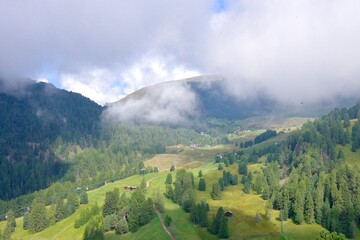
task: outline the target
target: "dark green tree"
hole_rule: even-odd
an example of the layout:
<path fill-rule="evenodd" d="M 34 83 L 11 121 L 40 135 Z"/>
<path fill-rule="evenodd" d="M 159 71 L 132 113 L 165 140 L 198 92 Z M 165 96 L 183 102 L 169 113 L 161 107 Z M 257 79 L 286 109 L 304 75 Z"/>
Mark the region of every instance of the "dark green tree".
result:
<path fill-rule="evenodd" d="M 172 184 L 172 174 L 170 173 L 169 172 L 166 178 L 165 184 Z"/>
<path fill-rule="evenodd" d="M 27 210 L 24 214 L 23 221 L 23 229 L 27 230 L 29 226 L 29 218 L 30 214 Z"/>
<path fill-rule="evenodd" d="M 11 208 L 7 213 L 6 215 L 7 217 L 6 222 L 7 220 L 7 228 L 10 232 L 14 232 L 15 230 L 16 224 L 16 220 L 14 214 L 14 213 Z"/>
<path fill-rule="evenodd" d="M 64 205 L 64 200 L 59 197 L 56 202 L 55 209 L 55 217 L 57 222 L 60 221 L 66 217 L 66 213 L 65 210 L 66 212 Z"/>
<path fill-rule="evenodd" d="M 128 228 L 128 224 L 126 220 L 126 219 L 121 218 L 118 220 L 118 224 L 115 230 L 116 232 L 116 234 L 124 234 L 128 232 L 129 231 Z"/>
<path fill-rule="evenodd" d="M 83 240 L 100 240 L 104 239 L 104 235 L 101 223 L 102 221 L 103 220 L 99 217 L 98 217 L 90 220 L 90 221 L 86 227 L 83 236 Z"/>
<path fill-rule="evenodd" d="M 215 235 L 217 235 L 219 232 L 220 226 L 224 217 L 224 211 L 222 207 L 220 207 L 217 212 L 212 221 L 209 230 L 209 232 Z"/>
<path fill-rule="evenodd" d="M 80 195 L 80 204 L 87 204 L 88 202 L 88 195 L 86 191 L 82 191 Z"/>
<path fill-rule="evenodd" d="M 335 232 L 330 232 L 332 233 L 325 231 L 321 231 L 323 232 L 320 232 L 318 236 L 317 235 L 316 240 L 346 240 L 345 236 L 343 234 L 339 234 Z"/>
<path fill-rule="evenodd" d="M 29 217 L 29 230 L 32 234 L 33 233 L 39 232 L 43 230 L 48 226 L 48 222 L 46 209 L 44 200 L 40 198 L 35 198 L 32 203 L 31 208 L 30 216 Z"/>
<path fill-rule="evenodd" d="M 229 237 L 228 221 L 226 217 L 224 216 L 223 215 L 220 221 L 219 231 L 218 234 L 219 238 L 224 239 Z"/>
<path fill-rule="evenodd" d="M 175 171 L 175 165 L 173 164 L 172 166 L 171 164 L 170 171 Z"/>
<path fill-rule="evenodd" d="M 114 189 L 114 191 L 107 192 L 106 194 L 104 203 L 102 213 L 105 218 L 108 215 L 114 214 L 117 212 L 119 203 L 119 195 L 118 190 Z"/>
<path fill-rule="evenodd" d="M 203 175 L 202 170 L 199 170 L 198 177 L 202 177 Z"/>
<path fill-rule="evenodd" d="M 311 224 L 313 222 L 314 218 L 314 204 L 312 196 L 310 192 L 311 191 L 308 191 L 305 198 L 304 215 L 304 221 L 307 223 Z"/>
<path fill-rule="evenodd" d="M 214 200 L 220 200 L 222 197 L 221 188 L 219 184 L 217 182 L 215 185 L 214 183 L 212 187 L 211 198 Z"/>
<path fill-rule="evenodd" d="M 206 183 L 205 179 L 201 178 L 199 181 L 198 188 L 199 191 L 206 191 Z"/>
<path fill-rule="evenodd" d="M 172 222 L 172 218 L 168 215 L 166 215 L 165 220 L 165 224 L 168 228 L 170 226 Z"/>

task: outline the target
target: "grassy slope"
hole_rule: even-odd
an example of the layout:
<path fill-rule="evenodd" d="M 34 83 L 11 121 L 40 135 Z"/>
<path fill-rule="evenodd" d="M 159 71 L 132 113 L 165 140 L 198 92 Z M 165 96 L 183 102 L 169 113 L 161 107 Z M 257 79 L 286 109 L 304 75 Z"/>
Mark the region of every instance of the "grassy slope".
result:
<path fill-rule="evenodd" d="M 206 199 L 210 206 L 209 221 L 219 206 L 223 206 L 225 210 L 229 210 L 234 213 L 233 217 L 229 219 L 229 228 L 232 239 L 248 238 L 255 239 L 279 239 L 279 236 L 263 236 L 273 234 L 277 235 L 281 233 L 281 224 L 275 219 L 278 215 L 278 211 L 273 211 L 271 221 L 262 220 L 256 223 L 254 219 L 258 210 L 262 216 L 265 212 L 265 201 L 261 199 L 258 195 L 243 193 L 241 184 L 229 187 L 225 190 L 223 199 L 219 201 L 214 201 L 210 199 L 210 193 L 212 184 L 218 181 L 218 178 L 222 175 L 222 171 L 217 171 L 217 164 L 213 164 L 214 155 L 225 150 L 222 148 L 197 149 L 185 150 L 179 153 L 188 158 L 186 164 L 190 158 L 196 160 L 199 158 L 203 163 L 201 167 L 191 169 L 195 175 L 197 184 L 199 178 L 196 176 L 201 168 L 207 183 L 207 192 L 197 192 L 198 201 Z M 51 227 L 39 233 L 33 235 L 22 229 L 22 218 L 17 219 L 17 228 L 11 239 L 81 239 L 85 227 L 78 229 L 73 228 L 74 222 L 80 211 L 78 210 L 75 214 Z M 200 239 L 218 239 L 211 235 L 204 229 L 190 223 L 188 219 L 188 215 L 181 210 L 178 205 L 166 200 L 164 216 L 167 214 L 172 217 L 175 228 L 175 234 L 177 239 Z M 312 239 L 323 229 L 320 225 L 312 224 L 294 225 L 290 220 L 283 224 L 284 235 L 289 239 Z M 118 187 L 121 193 L 125 191 L 123 187 L 127 185 L 137 185 L 142 181 L 142 176 L 133 176 L 123 180 L 108 184 L 100 188 L 88 192 L 90 205 L 96 202 L 101 206 L 102 205 L 107 191 L 111 191 L 114 187 Z M 159 219 L 156 217 L 151 223 L 141 228 L 135 233 L 131 233 L 121 236 L 121 239 L 169 239 L 168 235 L 161 228 Z M 165 179 L 168 172 L 164 171 L 157 173 L 153 173 L 146 175 L 146 180 L 150 181 L 149 187 L 146 193 L 150 196 L 154 189 L 158 187 L 161 191 L 165 191 Z M 360 163 L 360 153 L 352 153 L 349 149 L 344 155 L 350 159 L 352 163 L 356 161 Z M 106 235 L 107 239 L 117 239 L 120 237 L 112 233 Z M 233 165 L 226 169 L 237 174 L 237 166 Z M 262 165 L 256 164 L 249 167 L 250 170 L 260 169 Z M 5 222 L 0 222 L 0 226 L 3 230 Z M 172 177 L 175 178 L 175 172 Z"/>

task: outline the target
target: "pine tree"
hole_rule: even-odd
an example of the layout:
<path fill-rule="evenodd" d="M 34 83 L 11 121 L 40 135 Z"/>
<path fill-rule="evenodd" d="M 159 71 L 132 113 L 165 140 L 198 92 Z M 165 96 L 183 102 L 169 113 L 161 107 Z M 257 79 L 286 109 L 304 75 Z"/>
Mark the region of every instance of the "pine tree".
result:
<path fill-rule="evenodd" d="M 308 191 L 305 198 L 304 215 L 304 221 L 307 223 L 311 224 L 313 222 L 314 218 L 314 205 L 312 196 L 310 192 L 311 191 Z"/>
<path fill-rule="evenodd" d="M 67 199 L 64 207 L 65 207 L 66 210 L 65 215 L 67 217 L 74 213 L 79 205 L 79 201 L 77 196 L 75 192 L 70 192 L 67 197 Z"/>
<path fill-rule="evenodd" d="M 345 236 L 342 234 L 341 234 L 334 232 L 330 232 L 332 233 L 325 231 L 320 232 L 319 234 L 316 238 L 316 240 L 346 240 Z"/>
<path fill-rule="evenodd" d="M 341 213 L 339 217 L 339 232 L 344 233 L 346 237 L 350 238 L 354 238 L 355 236 L 355 231 L 356 227 L 354 225 L 354 209 L 351 199 L 347 199 L 347 201 L 342 212 Z"/>
<path fill-rule="evenodd" d="M 141 190 L 144 192 L 142 193 L 146 193 L 147 185 L 146 179 L 144 178 L 143 177 L 140 185 L 140 190 Z"/>
<path fill-rule="evenodd" d="M 32 203 L 31 208 L 31 210 L 29 218 L 29 229 L 30 233 L 34 233 L 39 232 L 43 230 L 48 226 L 48 222 L 46 209 L 44 200 L 40 198 L 35 198 Z"/>
<path fill-rule="evenodd" d="M 88 195 L 86 191 L 82 191 L 80 195 L 80 204 L 87 204 L 88 202 Z"/>
<path fill-rule="evenodd" d="M 219 232 L 218 231 L 218 236 L 222 239 L 228 238 L 229 236 L 228 221 L 226 217 L 223 216 L 225 215 L 223 215 L 220 221 Z"/>
<path fill-rule="evenodd" d="M 14 232 L 15 230 L 16 224 L 16 220 L 14 214 L 14 213 L 11 208 L 7 213 L 6 216 L 7 214 L 7 227 L 10 232 Z"/>
<path fill-rule="evenodd" d="M 165 224 L 168 228 L 170 226 L 172 222 L 172 218 L 168 215 L 166 215 L 165 220 Z"/>
<path fill-rule="evenodd" d="M 208 212 L 207 206 L 208 206 L 206 203 L 205 207 L 203 204 L 200 214 L 201 214 L 200 219 L 200 226 L 203 227 L 208 227 L 208 216 L 207 212 Z"/>
<path fill-rule="evenodd" d="M 175 171 L 175 165 L 173 165 L 175 164 L 171 165 L 170 171 Z"/>
<path fill-rule="evenodd" d="M 128 228 L 128 224 L 126 220 L 122 218 L 121 217 L 118 221 L 118 224 L 115 230 L 116 232 L 116 234 L 124 234 L 128 232 L 129 231 Z"/>
<path fill-rule="evenodd" d="M 222 177 L 220 177 L 219 180 L 218 180 L 221 191 L 223 191 L 225 189 L 225 185 L 224 178 Z"/>
<path fill-rule="evenodd" d="M 64 205 L 63 199 L 62 199 L 59 197 L 56 202 L 55 213 L 56 220 L 57 222 L 62 220 L 66 215 Z"/>
<path fill-rule="evenodd" d="M 221 189 L 219 184 L 213 184 L 212 188 L 211 197 L 214 200 L 220 200 L 222 197 Z"/>
<path fill-rule="evenodd" d="M 159 188 L 158 188 L 153 191 L 153 195 L 152 196 L 155 207 L 158 211 L 163 212 L 164 210 L 164 196 L 161 192 Z"/>
<path fill-rule="evenodd" d="M 56 206 L 55 204 L 51 204 L 50 207 L 47 212 L 47 216 L 49 224 L 49 225 L 53 225 L 55 224 L 57 219 L 56 218 Z"/>
<path fill-rule="evenodd" d="M 174 190 L 172 186 L 173 185 L 167 185 L 166 187 L 166 191 L 165 195 L 166 197 L 174 202 L 176 202 L 176 199 Z"/>
<path fill-rule="evenodd" d="M 298 188 L 295 193 L 295 197 L 293 206 L 294 218 L 294 222 L 297 224 L 301 224 L 304 219 L 304 213 L 303 215 L 304 209 L 304 204 L 303 197 L 301 191 L 302 190 Z"/>
<path fill-rule="evenodd" d="M 28 211 L 27 210 L 24 214 L 23 221 L 23 229 L 26 230 L 28 229 L 29 225 L 29 217 L 30 215 Z"/>
<path fill-rule="evenodd" d="M 206 191 L 206 183 L 205 179 L 201 178 L 199 181 L 198 188 L 199 191 Z"/>
<path fill-rule="evenodd" d="M 99 217 L 98 217 L 90 220 L 89 224 L 86 227 L 83 236 L 83 240 L 92 240 L 97 239 L 95 240 L 100 240 L 104 239 L 104 235 L 103 230 L 101 225 L 102 219 Z"/>
<path fill-rule="evenodd" d="M 119 197 L 118 190 L 113 189 L 115 190 L 114 191 L 108 192 L 106 194 L 104 203 L 103 208 L 103 212 L 102 210 L 103 217 L 106 217 L 108 215 L 110 215 L 116 213 L 118 209 L 117 209 L 119 202 Z"/>
<path fill-rule="evenodd" d="M 198 177 L 202 177 L 203 175 L 202 170 L 199 170 Z"/>
<path fill-rule="evenodd" d="M 211 224 L 209 230 L 211 234 L 217 235 L 219 232 L 220 225 L 222 220 L 223 217 L 224 219 L 224 211 L 222 207 L 220 207 L 217 212 L 215 216 L 214 216 Z"/>
<path fill-rule="evenodd" d="M 165 184 L 172 184 L 172 174 L 170 173 L 169 172 L 166 178 Z"/>

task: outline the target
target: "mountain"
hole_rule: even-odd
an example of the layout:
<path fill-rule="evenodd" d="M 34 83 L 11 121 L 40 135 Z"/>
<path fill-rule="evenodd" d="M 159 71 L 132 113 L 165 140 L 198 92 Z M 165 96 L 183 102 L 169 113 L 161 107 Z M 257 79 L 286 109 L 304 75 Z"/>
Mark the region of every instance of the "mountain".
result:
<path fill-rule="evenodd" d="M 5 82 L 0 81 L 0 161 L 1 166 L 0 175 L 0 199 L 6 199 L 48 186 L 54 180 L 61 177 L 65 173 L 67 168 L 66 164 L 59 161 L 48 146 L 58 138 L 71 142 L 84 142 L 98 133 L 100 124 L 100 117 L 102 110 L 101 106 L 77 93 L 70 92 L 63 90 L 57 88 L 51 84 L 45 83 L 39 83 L 29 80 L 23 80 L 20 88 L 8 88 Z"/>
<path fill-rule="evenodd" d="M 250 95 L 246 98 L 238 98 L 230 94 L 224 87 L 224 79 L 220 76 L 200 76 L 182 80 L 165 82 L 145 87 L 137 91 L 114 103 L 107 105 L 104 115 L 106 119 L 117 121 L 133 122 L 144 123 L 156 123 L 174 125 L 178 124 L 187 126 L 189 121 L 210 118 L 214 118 L 231 120 L 240 119 L 268 114 L 274 111 L 276 107 L 276 101 L 262 92 L 258 92 Z"/>
<path fill-rule="evenodd" d="M 238 120 L 253 117 L 275 115 L 313 117 L 318 117 L 336 107 L 348 107 L 354 104 L 358 100 L 348 96 L 331 96 L 331 98 L 309 102 L 289 103 L 281 102 L 266 92 L 267 91 L 253 89 L 251 93 L 247 93 L 242 96 L 232 94 L 226 87 L 225 79 L 220 76 L 200 76 L 181 80 L 164 82 L 142 88 L 137 91 L 114 103 L 107 105 L 104 113 L 105 119 L 112 121 L 162 124 L 173 125 L 182 125 L 193 126 L 194 120 L 202 120 L 210 118 L 233 120 Z"/>

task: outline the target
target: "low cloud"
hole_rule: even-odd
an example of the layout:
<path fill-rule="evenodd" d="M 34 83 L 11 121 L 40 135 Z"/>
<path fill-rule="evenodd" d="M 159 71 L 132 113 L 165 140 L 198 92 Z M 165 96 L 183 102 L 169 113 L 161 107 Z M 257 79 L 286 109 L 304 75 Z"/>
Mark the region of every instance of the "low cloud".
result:
<path fill-rule="evenodd" d="M 356 96 L 360 91 L 360 14 L 360 2 L 356 0 L 319 0 L 315 2 L 311 0 L 294 1 L 282 0 L 270 0 L 265 2 L 261 0 L 227 0 L 225 5 L 219 5 L 217 0 L 184 1 L 178 2 L 156 0 L 152 1 L 81 1 L 66 0 L 32 1 L 0 1 L 0 31 L 3 36 L 0 40 L 0 75 L 40 76 L 66 89 L 79 92 L 101 104 L 114 101 L 142 87 L 164 81 L 201 74 L 219 74 L 224 76 L 224 87 L 232 95 L 238 98 L 245 98 L 260 90 L 280 101 L 288 103 L 311 102 L 329 99 L 339 95 Z M 172 108 L 180 113 L 174 115 L 176 120 L 195 112 L 191 105 L 176 106 L 183 95 L 182 103 L 188 101 L 188 96 L 184 92 L 187 88 L 172 89 L 175 103 L 168 97 L 166 102 L 172 102 L 163 105 L 167 112 Z M 140 106 L 151 109 L 146 102 L 138 103 L 136 112 L 140 112 Z M 157 122 L 152 114 L 144 112 L 148 119 Z M 158 109 L 155 115 L 165 119 Z M 146 100 L 156 101 L 155 94 Z"/>
<path fill-rule="evenodd" d="M 141 90 L 114 104 L 109 105 L 105 111 L 103 117 L 104 121 L 118 122 L 145 123 L 159 124 L 176 125 L 187 125 L 190 118 L 196 117 L 199 115 L 196 95 L 191 90 L 187 84 L 182 82 L 170 82 L 172 83 L 159 84 L 151 86 L 145 89 Z"/>

